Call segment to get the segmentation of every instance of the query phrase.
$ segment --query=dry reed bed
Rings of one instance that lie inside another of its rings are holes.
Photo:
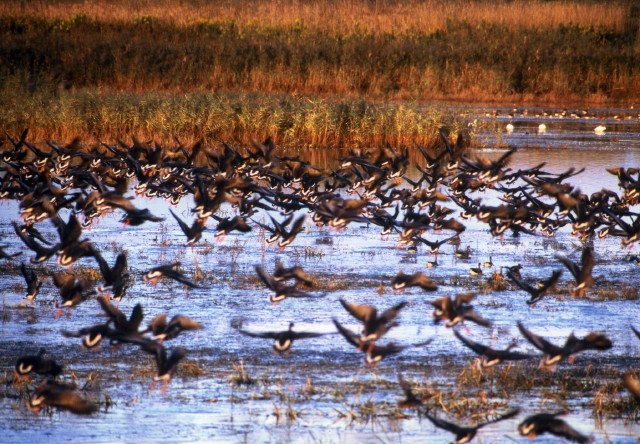
[[[171,0],[167,1],[134,1],[118,0],[106,2],[64,0],[50,1],[29,1],[13,0],[0,3],[0,15],[32,15],[52,19],[65,18],[74,14],[86,14],[105,22],[127,21],[136,16],[157,17],[174,24],[185,25],[203,18],[273,25],[299,21],[324,30],[332,30],[357,26],[376,32],[383,32],[407,29],[438,30],[442,29],[446,21],[454,19],[475,24],[486,22],[528,28],[574,24],[589,26],[602,26],[622,30],[628,24],[630,1],[607,2],[583,1],[545,1],[541,0],[489,1],[438,0],[376,1],[349,0],[337,2],[322,0],[301,1],[295,0],[274,1],[270,0],[248,0],[217,2]]]

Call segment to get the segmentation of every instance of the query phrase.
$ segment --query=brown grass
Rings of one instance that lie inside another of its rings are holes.
[[[379,33],[409,29],[418,29],[424,31],[435,31],[444,27],[447,21],[453,19],[476,24],[484,22],[529,28],[563,25],[603,26],[621,30],[628,24],[628,5],[622,2],[544,1],[539,0],[491,1],[436,0],[416,1],[372,1],[350,0],[336,2],[324,0],[298,1],[244,0],[223,2],[185,1],[178,0],[160,1],[145,0],[132,2],[124,0],[105,1],[34,1],[26,2],[13,0],[0,3],[0,15],[27,14],[53,19],[67,17],[74,14],[84,14],[108,22],[128,21],[135,17],[150,17],[180,25],[186,25],[203,19],[232,20],[242,23],[262,23],[268,25],[302,22],[309,26],[328,31],[357,28]]]

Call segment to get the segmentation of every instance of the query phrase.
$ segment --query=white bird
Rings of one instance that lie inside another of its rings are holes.
[[[605,133],[606,127],[607,126],[602,125],[598,125],[594,130],[595,134],[601,135]]]

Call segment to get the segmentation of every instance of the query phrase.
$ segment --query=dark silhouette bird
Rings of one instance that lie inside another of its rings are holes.
[[[59,290],[62,301],[62,307],[66,307],[70,308],[79,304],[93,294],[94,294],[93,290],[90,290],[90,285],[88,281],[69,272],[61,272],[59,273],[53,273],[52,277],[55,285]],[[62,308],[56,314],[56,316],[60,316]]]
[[[111,323],[113,325],[115,332],[111,335],[112,342],[122,341],[126,342],[131,337],[138,337],[142,335],[139,329],[144,317],[143,309],[140,303],[135,305],[129,318],[117,307],[110,303],[106,297],[99,295],[97,299],[108,318],[107,324]]]
[[[170,340],[176,338],[181,332],[198,330],[202,328],[202,324],[184,315],[175,315],[167,322],[167,314],[159,314],[150,322],[146,332],[150,331],[152,334],[151,339],[161,343],[166,340]]]
[[[9,246],[7,245],[0,245],[0,259],[11,259],[23,253],[19,252],[13,254],[9,254],[3,250]]]
[[[425,412],[424,416],[428,418],[436,427],[443,429],[455,434],[455,438],[453,442],[457,444],[469,443],[476,435],[479,429],[489,424],[512,418],[518,414],[520,410],[518,409],[514,409],[493,419],[472,427],[463,427],[436,417]]]
[[[48,356],[44,348],[41,348],[37,355],[28,355],[19,357],[16,363],[15,368],[16,373],[20,376],[28,375],[33,372],[45,376],[56,377],[62,373],[63,367],[55,362],[50,356]]]
[[[398,315],[401,309],[405,307],[408,303],[404,301],[397,304],[378,315],[377,309],[371,306],[362,304],[349,303],[339,298],[340,303],[349,313],[363,324],[363,331],[360,337],[361,343],[369,343],[371,344],[385,334],[388,330],[397,324],[391,323]]]
[[[124,296],[129,285],[130,276],[128,272],[128,267],[126,253],[122,252],[116,258],[115,265],[111,268],[97,249],[93,247],[93,255],[98,264],[103,278],[104,284],[97,289],[102,292],[112,292],[114,301],[120,301]]]
[[[585,247],[582,252],[581,261],[580,265],[579,265],[564,257],[556,256],[558,260],[564,264],[574,277],[577,285],[571,290],[571,296],[584,297],[586,291],[594,282],[594,278],[592,277],[592,273],[594,262],[593,249],[590,247]]]
[[[521,322],[518,322],[518,328],[526,339],[533,345],[545,354],[541,363],[542,367],[551,369],[559,362],[570,357],[571,362],[574,354],[587,350],[598,350],[603,351],[612,348],[612,342],[604,334],[596,333],[591,333],[581,339],[576,337],[573,333],[568,337],[564,345],[560,347],[553,344],[541,337],[536,335],[524,327]]]
[[[192,246],[201,239],[203,231],[206,229],[206,219],[202,219],[196,218],[190,227],[181,219],[170,209],[170,212],[174,218],[178,223],[182,231],[187,238],[186,246]]]
[[[532,286],[525,281],[518,275],[512,273],[510,269],[507,269],[507,277],[512,280],[515,284],[523,290],[530,294],[530,298],[525,302],[529,305],[533,305],[543,298],[548,289],[554,286],[558,281],[562,274],[562,270],[557,270],[552,273],[551,277],[543,281],[538,282],[536,286]]]
[[[75,414],[85,415],[94,413],[98,410],[98,406],[94,403],[76,394],[71,387],[49,380],[44,380],[36,389],[34,393],[29,397],[28,406],[30,410],[37,413],[45,406],[55,407],[62,410],[67,410]]]
[[[166,348],[161,344],[159,342],[143,338],[139,338],[135,342],[140,346],[142,350],[155,357],[157,372],[150,390],[154,390],[156,382],[163,381],[163,385],[161,391],[164,395],[169,382],[175,372],[180,361],[184,359],[187,353],[184,348],[177,348],[172,350],[170,355],[168,355]]]
[[[403,408],[421,407],[423,404],[423,399],[419,398],[414,392],[410,384],[404,379],[399,372],[398,377],[399,383],[404,393],[404,399],[398,401],[398,407]]]
[[[289,353],[294,341],[302,339],[313,338],[320,337],[332,333],[301,332],[293,331],[294,323],[290,322],[288,330],[261,332],[253,332],[241,329],[238,329],[239,332],[247,336],[259,338],[265,338],[274,340],[273,349],[275,354],[284,353]]]
[[[121,222],[128,226],[137,226],[141,225],[146,222],[160,222],[165,220],[165,218],[159,217],[154,215],[147,209],[139,209],[135,208],[133,209],[127,210],[121,219]]]
[[[30,268],[28,270],[24,263],[21,263],[21,271],[27,285],[27,293],[25,297],[27,300],[33,302],[35,298],[38,294],[43,281],[38,278],[36,274],[34,269]]]
[[[542,413],[533,415],[528,417],[518,425],[518,431],[523,436],[527,436],[530,440],[545,433],[549,433],[566,439],[573,442],[583,443],[587,443],[591,440],[587,436],[583,435],[574,429],[563,420],[557,417],[565,412],[560,412],[556,413]]]
[[[61,330],[61,332],[65,337],[82,338],[82,346],[90,350],[98,347],[102,340],[106,338],[109,339],[118,337],[118,332],[109,326],[110,322],[102,324],[98,324],[93,326],[82,328],[76,331],[65,330]]]
[[[484,345],[480,344],[462,336],[456,329],[454,331],[455,336],[466,346],[482,357],[481,362],[482,367],[486,368],[494,366],[504,361],[511,361],[528,359],[534,357],[532,355],[516,352],[512,352],[511,349],[515,344],[511,345],[504,350],[496,350]]]
[[[392,285],[395,290],[399,290],[408,287],[418,286],[426,291],[434,291],[438,288],[437,284],[421,272],[417,272],[411,275],[408,275],[401,271],[392,279]]]
[[[437,324],[442,321],[447,321],[445,327],[451,327],[466,320],[468,320],[482,326],[487,327],[492,326],[491,322],[478,315],[469,303],[477,296],[473,293],[457,294],[453,300],[449,295],[430,302],[434,309],[433,313],[434,323]]]
[[[372,347],[368,347],[368,343],[361,340],[361,336],[342,326],[337,320],[332,319],[338,330],[348,342],[360,350],[366,350],[365,361],[372,366],[375,366],[378,362],[387,357],[398,353],[410,347],[417,347],[429,344],[433,340],[431,339],[420,343],[409,345],[398,345],[393,342],[391,342],[385,345],[376,345]]]
[[[295,285],[288,285],[282,281],[277,280],[260,266],[256,266],[255,269],[259,277],[266,286],[274,293],[270,295],[270,300],[273,304],[277,304],[284,299],[293,297],[298,298],[303,297],[315,297],[311,294],[297,289]]]
[[[273,275],[274,279],[278,281],[291,279],[295,279],[296,283],[300,283],[309,288],[313,288],[313,282],[309,275],[299,266],[295,266],[287,268],[282,265],[282,263],[278,263],[274,271]]]
[[[160,277],[165,277],[179,282],[192,288],[202,288],[197,284],[196,284],[184,276],[184,275],[180,270],[180,262],[176,262],[172,264],[162,265],[152,268],[143,275],[143,281],[155,285]]]
[[[31,263],[36,263],[43,262],[55,255],[61,244],[57,244],[51,247],[46,247],[38,243],[33,236],[26,231],[22,230],[16,222],[12,222],[12,224],[16,233],[25,245],[31,250],[35,252],[35,257],[31,259]]]

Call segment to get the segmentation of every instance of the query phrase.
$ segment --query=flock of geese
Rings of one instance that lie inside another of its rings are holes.
[[[218,238],[234,231],[244,233],[259,227],[269,234],[265,241],[282,249],[293,243],[309,218],[317,225],[341,230],[353,222],[379,226],[383,236],[396,235],[400,245],[413,249],[421,245],[437,257],[440,246],[457,240],[466,228],[464,221],[472,217],[485,224],[493,236],[552,235],[564,226],[585,243],[580,261],[558,256],[558,265],[568,269],[573,279],[571,295],[582,298],[597,281],[592,275],[594,255],[591,239],[615,235],[624,247],[634,244],[640,234],[640,217],[632,209],[640,200],[640,169],[614,168],[607,170],[618,178],[619,189],[585,195],[565,180],[581,172],[572,168],[557,175],[545,170],[545,163],[515,171],[508,166],[514,149],[494,160],[465,154],[465,136],[451,143],[447,130],[441,129],[439,143],[429,148],[416,147],[422,158],[418,179],[408,178],[409,152],[388,147],[368,150],[352,149],[336,169],[321,169],[296,156],[277,155],[271,138],[240,151],[225,143],[219,150],[200,142],[188,148],[179,143],[170,148],[137,140],[85,147],[77,139],[64,147],[48,141],[45,149],[28,142],[26,130],[17,140],[7,135],[0,154],[0,198],[19,201],[21,222],[13,221],[13,229],[27,250],[8,254],[8,245],[0,246],[0,260],[13,261],[22,253],[31,254],[30,264],[45,263],[57,257],[57,269],[50,276],[60,295],[58,316],[65,307],[69,310],[89,299],[97,300],[104,320],[76,331],[62,330],[64,337],[81,338],[83,348],[93,349],[106,339],[112,346],[124,346],[154,357],[157,366],[154,382],[163,381],[163,391],[188,351],[180,347],[169,349],[164,344],[182,333],[203,328],[199,322],[182,315],[158,314],[145,328],[142,304],[135,305],[129,317],[113,301],[122,301],[132,283],[126,253],[118,254],[112,267],[83,231],[106,214],[121,211],[123,224],[135,226],[165,220],[146,209],[136,207],[128,193],[164,199],[173,206],[188,196],[193,201],[191,222],[170,211],[185,237],[185,247],[199,243],[205,230],[212,230]],[[354,332],[334,319],[336,331],[372,365],[407,348],[426,346],[432,339],[408,345],[381,342],[387,332],[398,325],[397,316],[408,305],[405,301],[379,312],[374,306],[339,300],[342,307],[362,325],[362,332]],[[21,356],[14,367],[18,375],[39,374],[44,378],[29,397],[28,407],[36,412],[48,405],[80,414],[94,413],[98,405],[80,396],[72,386],[58,380],[64,369],[42,349],[37,355]],[[454,327],[469,321],[488,328],[493,324],[476,312],[472,304],[475,293],[442,296],[431,302],[434,322],[452,327],[461,344],[478,355],[484,368],[508,361],[531,359],[533,355],[508,349],[497,350],[471,340]],[[614,345],[605,334],[594,332],[580,338],[571,334],[562,346],[554,344],[517,322],[523,337],[542,353],[541,367],[549,368],[586,350],[606,351]],[[272,273],[256,265],[257,278],[270,290],[270,302],[277,304],[288,298],[322,297],[310,293],[314,280],[299,266],[287,268],[280,264]],[[589,440],[552,412],[530,415],[519,424],[518,431],[529,438],[548,432],[579,443]],[[547,278],[536,282],[521,276],[521,265],[505,267],[507,279],[530,296],[526,303],[534,307],[563,276],[560,267]],[[239,334],[273,340],[276,353],[288,353],[294,341],[328,334],[296,331],[292,322],[285,331],[254,332],[238,327]],[[469,442],[483,425],[517,416],[517,408],[475,427],[461,427],[437,417],[432,410],[420,409],[433,424],[454,434],[456,443]],[[161,279],[173,279],[191,289],[200,285],[182,273],[179,262],[159,265],[143,273],[143,281],[151,285]],[[433,293],[439,286],[422,272],[409,275],[399,272],[390,283],[397,290],[414,286]],[[26,281],[26,299],[33,302],[47,279],[23,261],[19,267]],[[94,285],[71,269],[78,260],[94,261],[102,274],[102,285]],[[399,382],[406,395],[403,406],[423,405],[402,377]],[[629,391],[640,401],[640,382],[629,372],[624,379]],[[500,205],[484,205],[481,193],[489,188],[499,195]],[[55,243],[42,234],[39,228],[51,223],[58,236]],[[222,210],[230,206],[236,210],[234,217],[224,217]],[[450,233],[443,239],[428,238],[432,233]],[[256,214],[267,215],[269,222],[254,220]]]

